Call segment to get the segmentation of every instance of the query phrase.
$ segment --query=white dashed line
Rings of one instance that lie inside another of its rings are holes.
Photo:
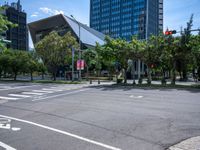
[[[56,91],[57,92],[62,91],[64,90],[56,89],[50,89],[44,88],[41,90],[46,91]]]
[[[79,136],[75,134],[74,134],[64,131],[54,128],[39,124],[29,121],[16,118],[2,115],[0,115],[0,117],[2,117],[17,121],[29,124],[35,126],[46,129],[52,131],[65,135],[78,139],[82,141],[84,141],[98,146],[111,150],[120,150],[122,149],[118,148],[102,143],[92,140],[91,140],[87,138],[81,137],[83,136]],[[7,149],[10,150],[15,150],[13,149]]]
[[[3,91],[17,89],[21,89],[30,87],[39,86],[37,85],[34,85],[30,86],[23,86],[13,87],[15,88],[10,87],[5,89],[0,89],[0,91]]]
[[[4,100],[18,100],[20,98],[7,97],[0,96],[0,101],[1,99]]]
[[[32,92],[45,93],[53,93],[53,91],[48,91],[36,90],[32,90]]]
[[[31,96],[19,94],[7,94],[10,96],[17,97],[26,98],[31,97]]]
[[[32,95],[43,95],[45,93],[41,93],[31,92],[22,92],[22,94],[23,94],[27,95],[25,94]]]
[[[142,96],[137,96],[131,95],[130,98],[136,98],[139,99],[144,97]]]
[[[4,143],[3,144],[0,140],[0,147],[2,147],[6,149],[7,150],[18,150],[14,148]]]

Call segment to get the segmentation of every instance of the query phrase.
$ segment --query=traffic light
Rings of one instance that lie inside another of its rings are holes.
[[[169,30],[165,31],[165,35],[170,35],[178,33],[176,31],[176,30],[167,31]]]

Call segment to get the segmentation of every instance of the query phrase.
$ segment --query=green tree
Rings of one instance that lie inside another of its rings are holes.
[[[198,71],[198,77],[200,80],[200,33],[197,35],[193,35],[191,38],[191,40],[189,44],[189,47],[192,47],[192,61],[194,71],[196,68]]]
[[[157,37],[152,35],[146,43],[145,46],[146,44],[142,59],[144,63],[148,66],[148,84],[151,84],[152,78],[151,73],[152,75],[152,69],[155,65],[156,64],[157,64],[159,59],[158,46],[158,39]]]
[[[86,63],[87,67],[87,80],[89,76],[89,70],[93,70],[95,68],[96,64],[96,57],[97,53],[94,49],[90,48],[92,49],[88,49],[83,52],[83,57]]]
[[[53,76],[53,80],[56,80],[56,74],[60,66],[64,66],[66,61],[67,55],[68,57],[71,52],[71,48],[74,47],[79,47],[76,45],[78,45],[75,38],[72,36],[70,32],[66,33],[63,37],[59,36],[57,32],[53,31],[48,35],[44,37],[41,41],[36,44],[36,51],[41,58],[47,68],[49,72],[51,72]]]
[[[26,72],[30,73],[31,79],[32,82],[33,80],[33,73],[37,71],[38,71],[39,65],[39,58],[36,53],[37,52],[32,51],[34,52],[30,52],[26,54],[28,55],[28,60],[26,64]]]
[[[13,72],[14,80],[16,80],[18,73],[23,72],[25,72],[27,66],[27,62],[29,61],[28,53],[24,51],[15,50],[11,50],[7,52],[6,52],[10,57],[9,62],[9,66],[10,64],[9,69],[10,67],[12,74]]]
[[[130,50],[130,54],[132,61],[132,66],[130,67],[132,67],[131,71],[132,69],[133,80],[133,84],[135,84],[135,68],[134,61],[138,60],[142,60],[145,48],[145,46],[144,41],[138,40],[137,37],[133,37],[130,43],[130,48],[131,46]]]
[[[112,77],[114,72],[115,67],[115,63],[116,59],[115,49],[112,44],[112,39],[110,37],[106,36],[105,40],[106,44],[104,45],[100,54],[102,57],[103,64],[107,67],[109,72],[109,75],[110,81]]]
[[[5,74],[9,71],[10,67],[10,59],[11,57],[9,53],[4,51],[0,52],[0,79],[2,76],[2,74]]]
[[[191,15],[191,17],[189,21],[188,23],[187,21],[187,27],[181,32],[180,41],[180,46],[178,50],[177,48],[177,57],[178,55],[177,64],[177,69],[180,75],[180,80],[186,81],[187,79],[187,74],[189,66],[191,63],[192,57],[191,59],[192,55],[191,56],[192,52],[192,47],[190,47],[190,43],[189,45],[191,38],[191,29],[193,25],[193,15]]]
[[[44,81],[44,76],[47,71],[47,69],[43,62],[39,62],[38,65],[38,72],[42,74],[42,78]]]

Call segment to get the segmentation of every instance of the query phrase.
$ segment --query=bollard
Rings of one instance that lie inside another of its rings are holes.
[[[100,80],[98,80],[98,84],[100,84]]]

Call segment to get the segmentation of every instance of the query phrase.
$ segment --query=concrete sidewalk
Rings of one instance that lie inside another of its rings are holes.
[[[178,144],[175,145],[169,148],[168,150],[200,150],[200,136],[196,137],[194,137],[183,141]]]

